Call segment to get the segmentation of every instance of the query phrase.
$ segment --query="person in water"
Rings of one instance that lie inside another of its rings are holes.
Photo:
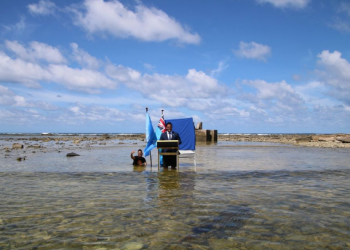
[[[131,159],[133,159],[133,165],[136,166],[146,166],[147,164],[146,160],[143,156],[143,152],[140,148],[138,151],[138,155],[136,156],[134,156],[135,151],[132,151],[131,154]]]

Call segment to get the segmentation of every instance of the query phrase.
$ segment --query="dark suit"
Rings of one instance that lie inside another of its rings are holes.
[[[179,145],[181,144],[181,140],[179,135],[177,132],[171,131],[171,139],[168,138],[168,131],[165,132],[160,135],[160,140],[177,140],[179,141]],[[177,165],[176,162],[176,155],[172,156],[173,155],[167,156],[164,155],[163,158],[163,166],[167,167],[167,166],[171,165],[170,166],[174,167]],[[176,149],[164,149],[161,151],[166,152],[176,152]]]

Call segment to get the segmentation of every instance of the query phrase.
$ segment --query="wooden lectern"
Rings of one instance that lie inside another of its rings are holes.
[[[179,141],[177,140],[159,140],[157,141],[158,157],[158,170],[159,172],[160,164],[160,155],[176,155],[177,170],[179,170],[179,150],[178,152],[179,146]],[[176,152],[159,152],[159,149],[176,149]]]

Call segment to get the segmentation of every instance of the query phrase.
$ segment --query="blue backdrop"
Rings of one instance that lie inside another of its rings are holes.
[[[195,130],[193,120],[193,118],[183,118],[181,119],[169,119],[165,120],[166,123],[171,122],[173,126],[172,128],[174,132],[178,132],[182,142],[180,145],[179,149],[182,150],[195,150]]]

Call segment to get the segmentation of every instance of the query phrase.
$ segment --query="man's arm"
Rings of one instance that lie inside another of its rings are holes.
[[[130,156],[132,160],[133,159],[134,161],[135,158],[133,154],[136,152],[134,151],[132,151]]]

